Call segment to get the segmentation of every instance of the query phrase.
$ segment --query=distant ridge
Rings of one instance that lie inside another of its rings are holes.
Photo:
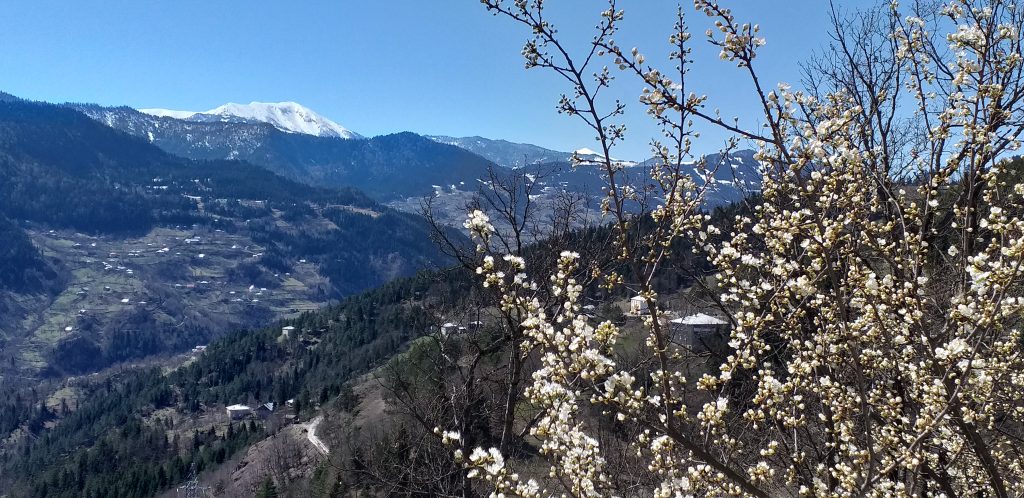
[[[510,142],[506,140],[484,138],[479,136],[465,137],[456,137],[436,135],[426,137],[440,143],[456,146],[479,155],[501,166],[508,168],[520,168],[527,165],[567,161],[571,158],[572,153],[553,150],[531,144]]]

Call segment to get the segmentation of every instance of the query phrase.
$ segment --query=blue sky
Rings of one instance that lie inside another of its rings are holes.
[[[409,130],[423,134],[474,135],[524,142],[564,150],[593,145],[592,133],[575,120],[554,113],[558,94],[567,89],[557,77],[540,70],[525,71],[519,51],[528,34],[518,25],[492,16],[475,0],[314,1],[210,0],[5,0],[0,21],[0,90],[30,99],[205,111],[226,102],[295,100],[366,136]],[[799,82],[798,64],[826,41],[827,2],[820,0],[725,0],[741,19],[759,23],[768,42],[759,61],[767,82]],[[753,125],[748,83],[736,69],[720,61],[700,37],[709,25],[688,0],[681,2],[695,34],[698,63],[690,83],[710,95],[725,117],[737,116]],[[623,31],[617,38],[621,45],[638,47],[651,58],[664,51],[676,3],[657,0],[619,0],[627,15]],[[604,2],[578,0],[549,0],[553,20],[561,25],[563,36],[585,42]],[[626,158],[646,158],[649,139],[657,133],[635,103],[639,88],[625,85],[618,96],[631,105],[627,142],[614,155]],[[697,146],[703,151],[715,150],[724,136],[709,132]]]

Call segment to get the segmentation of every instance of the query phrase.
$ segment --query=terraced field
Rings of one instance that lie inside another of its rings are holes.
[[[22,374],[33,375],[48,367],[66,375],[87,370],[81,358],[61,364],[62,350],[75,355],[94,347],[114,361],[142,353],[153,344],[161,344],[171,350],[185,350],[235,328],[261,325],[278,317],[290,316],[325,305],[331,286],[314,265],[299,259],[288,273],[274,273],[256,264],[264,249],[241,231],[233,233],[201,227],[158,228],[139,238],[96,237],[68,231],[29,231],[32,240],[45,256],[60,261],[68,280],[63,292],[53,297],[21,296],[19,306],[25,311],[19,323],[0,325],[8,349],[18,355],[6,364]]]

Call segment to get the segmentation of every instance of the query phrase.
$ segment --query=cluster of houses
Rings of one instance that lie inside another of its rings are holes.
[[[267,402],[259,405],[253,408],[248,405],[240,404],[231,405],[226,407],[227,414],[231,420],[240,420],[245,419],[251,416],[255,416],[262,419],[267,419],[274,413],[275,407],[275,403],[271,402]]]

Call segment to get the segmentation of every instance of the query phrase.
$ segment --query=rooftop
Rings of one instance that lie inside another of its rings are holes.
[[[682,318],[678,318],[670,321],[673,323],[687,325],[726,325],[728,322],[716,317],[702,313],[698,313],[693,315]]]

